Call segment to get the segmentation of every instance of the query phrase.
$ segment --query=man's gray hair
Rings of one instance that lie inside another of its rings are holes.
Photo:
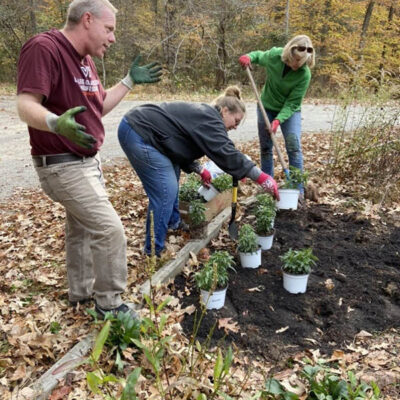
[[[283,50],[281,58],[284,63],[290,65],[294,58],[296,52],[298,58],[299,54],[296,50],[298,46],[313,47],[311,39],[306,35],[299,35],[292,38],[285,46]],[[305,59],[305,63],[311,68],[315,65],[315,50],[313,49],[312,53],[304,52],[303,57]]]
[[[117,13],[117,9],[107,0],[73,0],[68,7],[66,25],[74,25],[78,24],[80,20],[84,13],[89,12],[96,17],[100,17],[104,7],[108,8],[115,14]]]

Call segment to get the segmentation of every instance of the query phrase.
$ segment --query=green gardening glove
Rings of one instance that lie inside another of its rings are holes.
[[[89,149],[93,148],[93,146],[97,141],[94,137],[90,135],[85,133],[86,127],[80,124],[75,121],[75,115],[82,112],[86,111],[86,106],[79,106],[70,109],[60,116],[52,113],[46,115],[46,122],[50,130],[55,133],[64,136],[72,142],[82,147]]]
[[[154,83],[160,81],[162,73],[162,69],[161,65],[157,62],[153,62],[149,64],[142,66],[138,66],[141,59],[141,55],[138,55],[133,62],[127,75],[121,82],[126,86],[132,90],[133,83],[139,84],[144,83]]]

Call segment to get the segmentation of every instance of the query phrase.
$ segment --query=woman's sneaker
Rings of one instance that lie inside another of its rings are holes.
[[[131,315],[132,319],[136,319],[138,320],[140,319],[138,314],[130,307],[127,304],[123,303],[118,307],[111,309],[104,309],[100,307],[99,307],[96,302],[95,306],[95,310],[98,316],[98,318],[103,319],[107,313],[112,313],[113,317],[117,317],[118,313],[122,312],[123,313],[128,313]]]

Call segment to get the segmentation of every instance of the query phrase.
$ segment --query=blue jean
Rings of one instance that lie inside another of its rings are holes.
[[[284,139],[289,161],[289,165],[298,168],[303,172],[303,158],[301,144],[301,112],[299,111],[293,114],[290,118],[280,125]],[[273,143],[267,130],[262,113],[259,107],[257,105],[258,132],[260,144],[261,170],[274,177],[273,150]],[[272,122],[278,114],[276,111],[266,110],[269,121]]]
[[[170,159],[161,153],[154,147],[144,142],[141,136],[130,127],[125,118],[123,118],[118,129],[118,136],[120,144],[141,181],[149,199],[146,227],[145,253],[151,255],[151,240],[150,213],[153,212],[154,219],[155,252],[158,256],[164,248],[165,239],[169,228],[177,228],[180,222],[179,205],[179,185],[180,169],[178,165],[172,163]]]

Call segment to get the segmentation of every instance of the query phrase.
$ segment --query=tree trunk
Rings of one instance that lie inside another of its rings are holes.
[[[359,50],[360,58],[362,58],[363,48],[364,50],[365,45],[365,41],[370,21],[375,3],[376,2],[371,0],[368,4],[364,18],[359,45]]]
[[[217,49],[218,58],[217,60],[218,64],[216,73],[216,77],[215,88],[219,90],[225,85],[226,81],[226,72],[225,74],[227,60],[227,56],[225,36],[225,17],[222,17],[219,23],[217,31],[218,31],[218,51]]]
[[[286,37],[288,40],[289,36],[289,28],[290,10],[290,0],[288,0],[286,1],[285,18],[285,31]]]
[[[379,73],[380,71],[379,78],[379,83],[380,87],[383,84],[384,80],[384,76],[385,72],[384,68],[386,57],[386,53],[387,47],[385,42],[383,45],[381,57],[381,62],[379,68]],[[388,15],[387,27],[386,32],[387,30],[388,34],[391,29],[391,24],[393,20],[394,12],[394,1],[390,4]]]
[[[35,10],[36,8],[36,1],[34,0],[29,0],[30,9],[29,11],[31,27],[31,36],[35,35],[37,32],[37,26]]]

